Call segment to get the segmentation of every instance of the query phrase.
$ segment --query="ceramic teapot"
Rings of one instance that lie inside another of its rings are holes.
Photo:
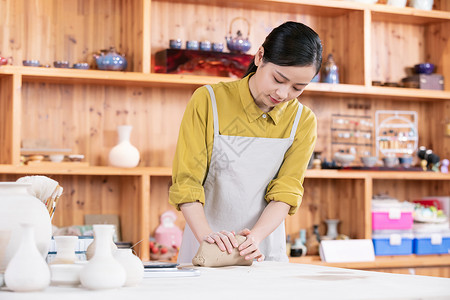
[[[5,58],[7,57],[1,57],[0,55],[0,65],[5,65],[9,64],[7,63],[12,64],[13,60],[13,58],[11,57]]]
[[[231,22],[229,31],[229,35],[225,37],[226,43],[228,48],[230,52],[239,53],[243,53],[247,52],[251,47],[251,44],[248,38],[250,31],[250,24],[248,20],[244,18],[240,17],[235,17]],[[234,22],[239,19],[240,19],[246,22],[248,27],[248,31],[247,36],[248,37],[244,38],[241,31],[239,30],[237,31],[237,35],[234,37],[232,37],[232,27]]]
[[[95,58],[98,69],[103,70],[116,70],[121,71],[126,69],[127,67],[127,61],[125,57],[126,56],[122,54],[122,55],[116,52],[114,47],[110,47],[109,51],[107,50],[100,50],[100,53],[97,53],[92,56]]]

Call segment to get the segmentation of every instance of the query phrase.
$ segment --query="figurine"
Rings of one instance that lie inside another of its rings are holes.
[[[443,159],[441,164],[441,168],[440,169],[441,173],[448,173],[449,160],[447,159]]]
[[[423,171],[427,171],[427,166],[428,162],[426,160],[422,159],[420,163],[423,170]]]
[[[172,248],[173,247],[179,248],[181,244],[182,236],[182,232],[174,223],[177,218],[175,212],[170,210],[163,213],[160,218],[160,224],[157,228],[155,232],[155,241],[159,244]]]

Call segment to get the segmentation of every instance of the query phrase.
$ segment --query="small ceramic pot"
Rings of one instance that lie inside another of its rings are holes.
[[[412,165],[413,161],[413,157],[411,156],[402,156],[404,157],[399,157],[399,163],[400,163],[402,167],[407,168],[408,168]]]
[[[222,43],[212,43],[212,50],[216,52],[223,52],[224,46],[224,44]]]
[[[23,64],[24,66],[39,67],[40,65],[40,64],[39,60],[23,60]]]
[[[432,10],[433,6],[433,0],[411,0],[409,5],[417,9],[428,10]]]
[[[62,162],[64,158],[64,155],[62,154],[53,154],[49,155],[49,158],[51,162]]]
[[[387,3],[388,5],[398,7],[405,7],[407,2],[407,0],[388,0]]]
[[[398,163],[398,161],[397,157],[384,157],[383,160],[385,167],[391,168],[395,167]]]
[[[74,155],[69,155],[68,157],[70,161],[75,162],[79,162],[83,160],[84,159],[84,155],[80,154],[72,154]]]
[[[77,63],[73,64],[73,68],[76,69],[81,69],[85,70],[89,69],[89,64],[85,62],[80,62],[82,63]]]
[[[431,63],[422,63],[420,64],[416,64],[414,67],[415,72],[419,74],[432,74],[435,68],[435,65]]]
[[[200,50],[205,51],[211,51],[211,42],[209,41],[201,41],[199,45],[200,46]]]
[[[53,64],[55,68],[70,68],[70,65],[68,61],[54,61],[54,63]]]
[[[366,157],[361,157],[361,160],[365,167],[372,167],[376,165],[378,158],[373,156],[364,156]]]
[[[181,39],[171,39],[169,42],[169,47],[172,49],[181,49],[182,45],[182,43]]]
[[[195,40],[190,40],[186,42],[186,49],[191,50],[199,50],[199,42]]]

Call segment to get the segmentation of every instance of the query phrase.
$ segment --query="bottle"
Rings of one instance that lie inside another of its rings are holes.
[[[323,65],[322,70],[321,78],[322,82],[326,83],[339,84],[339,80],[338,67],[335,62],[332,54],[329,54],[327,60]]]

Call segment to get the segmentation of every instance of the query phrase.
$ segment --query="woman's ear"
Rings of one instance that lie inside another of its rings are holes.
[[[255,64],[255,66],[259,66],[262,62],[264,54],[264,48],[261,46],[260,46],[255,56],[254,62]]]

